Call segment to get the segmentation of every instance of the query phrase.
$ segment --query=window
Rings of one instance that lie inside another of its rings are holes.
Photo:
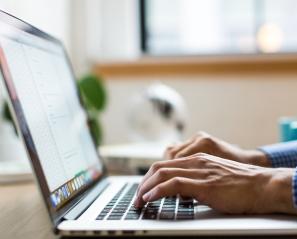
[[[141,18],[142,48],[144,52],[153,55],[183,55],[238,54],[275,53],[286,53],[297,52],[297,13],[296,15],[297,4],[297,0],[206,0],[140,0]]]

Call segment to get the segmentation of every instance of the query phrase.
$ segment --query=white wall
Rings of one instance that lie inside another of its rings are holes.
[[[124,60],[130,60],[139,57],[140,53],[140,47],[138,17],[138,0],[71,0],[72,18],[72,57],[77,75],[81,75],[90,70],[92,64],[103,61]]]
[[[70,0],[0,0],[0,9],[12,14],[23,20],[57,37],[62,40],[70,51],[71,46],[70,31],[70,14],[71,16]]]
[[[291,75],[265,74],[257,75],[250,74],[246,75],[226,75],[172,76],[155,78],[147,77],[139,77],[135,80],[128,77],[118,77],[115,79],[108,79],[106,82],[109,94],[109,99],[108,108],[103,117],[106,143],[122,143],[129,139],[127,127],[127,110],[129,106],[129,101],[132,95],[138,92],[155,81],[160,80],[172,87],[182,94],[188,105],[190,112],[190,121],[186,133],[187,138],[199,130],[204,130],[212,134],[244,147],[251,148],[266,144],[273,143],[278,141],[278,129],[277,125],[279,117],[297,115],[297,75]]]

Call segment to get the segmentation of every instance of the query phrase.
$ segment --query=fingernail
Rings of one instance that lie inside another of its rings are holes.
[[[148,202],[149,201],[151,196],[151,192],[147,192],[147,193],[142,196],[144,197],[142,197],[144,201]]]
[[[139,203],[141,198],[137,196],[136,197],[134,202],[136,203]]]
[[[139,203],[137,198],[133,203],[134,206],[137,207],[138,207]]]

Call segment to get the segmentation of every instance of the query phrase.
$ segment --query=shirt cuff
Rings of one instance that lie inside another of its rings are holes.
[[[258,149],[265,153],[268,158],[271,162],[273,167],[288,167],[293,168],[297,166],[297,141],[290,141],[292,142],[280,143],[261,147]]]
[[[296,167],[294,174],[293,173],[292,184],[292,188],[293,202],[296,209],[297,209],[297,169]]]

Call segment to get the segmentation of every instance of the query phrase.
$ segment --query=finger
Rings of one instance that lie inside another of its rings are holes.
[[[166,157],[172,157],[168,159],[178,158],[191,155],[195,153],[202,152],[204,152],[203,149],[200,149],[202,151],[199,151],[199,143],[201,140],[207,137],[208,139],[210,136],[210,135],[202,131],[200,132],[199,132],[187,142],[182,145],[182,146],[174,148],[170,150],[169,151],[170,155]],[[203,146],[202,144],[201,146]]]
[[[199,141],[196,140],[195,142],[182,150],[175,155],[176,158],[180,158],[192,155],[196,153],[202,152],[207,154],[206,149],[205,149],[199,145]]]
[[[163,161],[157,162],[151,165],[151,166],[148,171],[143,177],[140,183],[139,184],[139,185],[136,192],[137,196],[139,194],[139,190],[141,186],[148,178],[152,176],[154,172],[158,170],[158,169],[163,167],[164,164],[164,167],[167,162],[171,162],[173,161],[165,160],[167,161]],[[170,167],[170,163],[169,165],[166,166],[169,167]]]
[[[143,177],[138,187],[136,193],[138,197],[139,191],[139,190],[142,184],[158,170],[159,168],[166,167],[170,168],[171,167],[177,167],[178,162],[177,164],[176,162],[170,160],[164,161],[157,162],[153,164],[152,165],[148,171]]]
[[[172,146],[168,147],[166,150],[164,155],[165,159],[170,160],[170,159],[174,159],[176,154],[177,153],[185,148],[189,145],[194,141],[194,138],[193,138],[189,140],[184,143],[178,144],[180,145]]]
[[[165,160],[169,160],[172,159],[171,156],[171,151],[177,146],[175,145],[170,145],[172,146],[168,146],[164,152],[163,157]]]
[[[191,142],[185,142],[187,143],[178,144],[180,145],[171,146],[167,148],[164,154],[164,158],[167,160],[174,159],[175,154],[184,148],[188,146]]]
[[[196,153],[202,153],[200,152],[206,153],[210,153],[209,150],[210,143],[212,146],[213,141],[211,136],[208,134],[204,132],[198,132],[196,136],[194,141],[189,145],[178,152],[175,156],[175,158],[185,157]]]
[[[139,188],[139,196],[140,196],[144,194],[151,189],[156,186],[156,185],[175,177],[182,177],[195,179],[201,177],[199,178],[203,178],[205,174],[205,170],[203,169],[200,170],[194,169],[174,168],[162,168],[159,170],[146,180]]]
[[[196,179],[197,178],[204,178],[205,172],[204,170],[191,169],[171,168],[163,168],[159,170],[143,183],[140,188],[138,193],[138,197],[136,203],[136,205],[140,198],[141,199],[144,194],[149,191],[157,185],[164,182],[169,180],[175,177],[180,177]]]
[[[182,201],[186,201],[191,200],[194,198],[192,197],[179,195],[178,196],[181,202]]]
[[[198,192],[203,195],[203,187],[200,188],[200,186],[199,182],[193,179],[178,177],[176,177],[162,183],[158,185],[148,192],[142,197],[145,202],[154,201],[164,197],[170,196],[174,196],[178,194],[184,196],[197,198],[197,192]]]
[[[157,162],[152,165],[149,170],[144,176],[137,190],[137,195],[139,191],[139,189],[144,182],[150,177],[158,170],[165,167],[168,168],[189,168],[190,166],[188,161],[196,156],[192,156],[192,157],[183,158],[176,160],[169,160]]]

